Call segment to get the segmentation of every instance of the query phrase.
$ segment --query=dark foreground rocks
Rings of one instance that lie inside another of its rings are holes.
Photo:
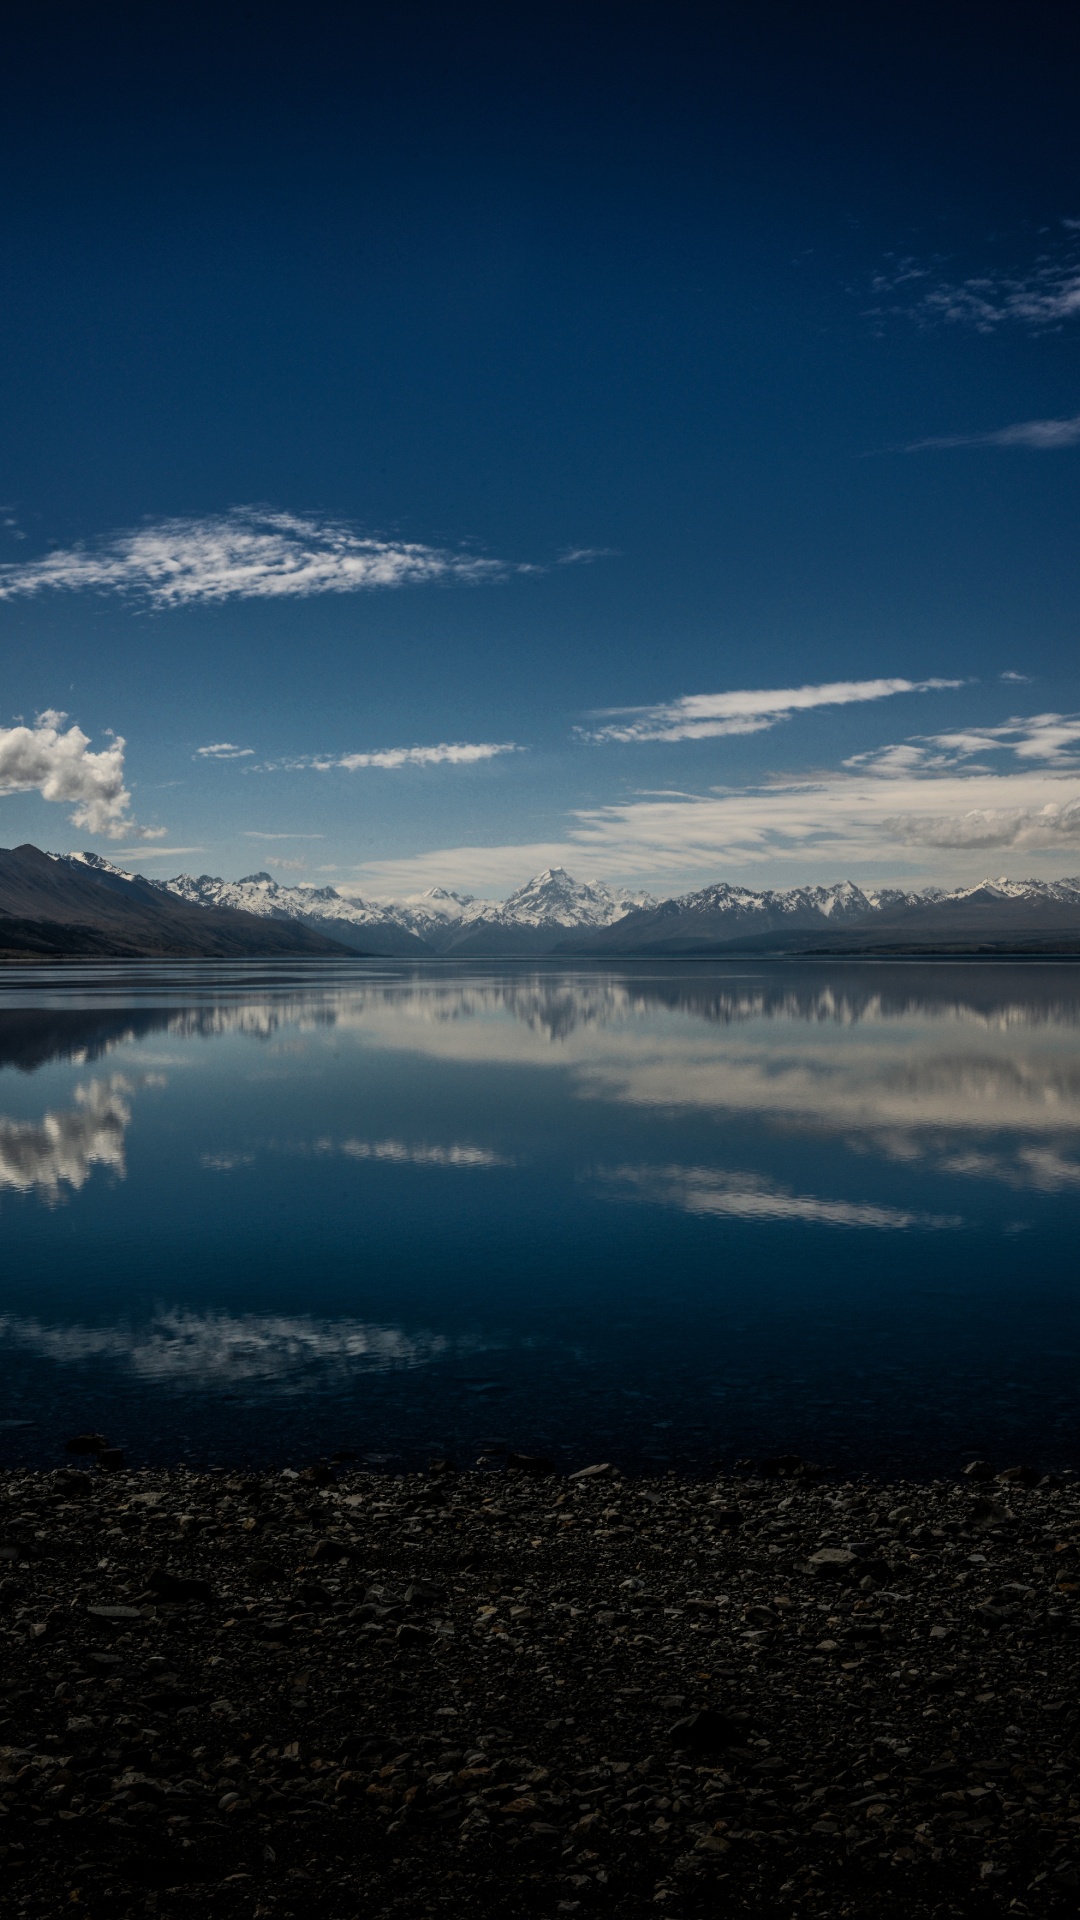
[[[1023,1476],[931,1485],[811,1484],[786,1472],[697,1483],[624,1481],[608,1468],[567,1480],[526,1469],[506,1473],[201,1475],[93,1469],[0,1477],[0,1884],[12,1915],[232,1915],[271,1920],[372,1916],[809,1915],[1036,1915],[1074,1912],[1080,1902],[1080,1490]]]

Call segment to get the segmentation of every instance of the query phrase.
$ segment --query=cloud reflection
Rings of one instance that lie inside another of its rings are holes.
[[[274,1075],[287,1085],[285,1054],[294,1044],[333,1075],[331,1055],[371,1052],[423,1062],[432,1077],[447,1067],[541,1070],[562,1076],[567,1098],[671,1116],[751,1119],[764,1130],[824,1134],[859,1152],[1050,1195],[1073,1189],[1080,1146],[1080,970],[1066,966],[690,964],[513,968],[375,962],[320,966],[317,984],[290,966],[252,968],[250,977],[154,972],[164,1005],[119,1011],[113,975],[108,1008],[0,1010],[0,1058],[31,1072],[54,1047],[73,1060],[166,1033],[178,1058],[234,1074],[224,1051],[186,1043],[238,1039],[275,1051]],[[76,1190],[95,1161],[123,1170],[124,1096],[118,1089],[96,1129],[89,1106],[36,1123],[0,1122],[0,1183],[56,1195]],[[285,1139],[246,1142],[243,1155],[209,1144],[202,1164],[222,1174],[250,1164],[249,1152],[332,1153],[378,1165],[478,1168],[515,1164],[517,1141],[426,1140],[423,1132],[364,1130],[360,1112],[351,1112],[336,1136],[293,1146]]]
[[[107,1079],[96,1079],[75,1089],[73,1108],[47,1112],[40,1121],[19,1121],[0,1115],[0,1188],[23,1193],[36,1192],[48,1205],[57,1205],[86,1184],[95,1165],[106,1167],[120,1180],[125,1176],[125,1137],[131,1118],[132,1083],[119,1074]]]
[[[936,1216],[870,1203],[844,1201],[791,1192],[760,1174],[695,1166],[630,1166],[597,1170],[595,1177],[610,1188],[613,1196],[672,1208],[691,1214],[757,1222],[798,1222],[835,1227],[886,1230],[958,1228],[964,1224],[959,1216]]]
[[[49,1325],[32,1317],[0,1316],[0,1342],[62,1366],[111,1363],[140,1384],[221,1392],[237,1389],[283,1394],[314,1392],[346,1384],[358,1375],[420,1368],[449,1357],[480,1351],[480,1341],[348,1319],[320,1319],[307,1315],[197,1313],[177,1308],[162,1310],[144,1325]]]

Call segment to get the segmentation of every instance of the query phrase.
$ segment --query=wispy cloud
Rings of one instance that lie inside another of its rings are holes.
[[[131,796],[124,783],[124,739],[114,734],[109,745],[94,753],[88,736],[62,712],[47,710],[38,715],[32,726],[20,724],[0,729],[0,793],[37,791],[45,800],[72,805],[71,823],[93,834],[114,838],[135,836],[148,840],[164,836],[166,828],[140,828],[130,814]]]
[[[762,732],[802,711],[878,700],[896,695],[957,688],[962,681],[933,678],[916,682],[901,678],[884,678],[862,681],[846,681],[782,689],[743,690],[687,696],[653,706],[605,710],[600,716],[610,723],[597,729],[576,729],[585,738],[594,742],[682,741]]]
[[[581,879],[616,878],[664,886],[671,878],[796,862],[841,875],[855,863],[872,862],[879,868],[930,848],[972,855],[995,849],[1060,853],[1080,846],[1080,718],[1046,714],[996,727],[918,738],[856,757],[837,770],[806,778],[690,794],[640,796],[619,804],[575,810],[563,838],[525,845],[459,846],[393,861],[367,862],[360,884],[392,894],[441,883],[486,890],[513,884],[543,867],[562,865]]]
[[[161,846],[152,848],[141,846],[132,848],[117,850],[116,858],[147,859],[168,859],[204,852],[204,846]]]
[[[1067,715],[1050,712],[1023,718],[1016,717],[997,727],[974,728],[917,737],[852,757],[844,764],[850,768],[868,768],[887,776],[904,776],[919,771],[932,775],[956,769],[975,759],[1009,752],[1021,760],[1080,770],[1080,715]]]
[[[1077,221],[1066,220],[1061,223],[1067,237],[1045,250],[1027,268],[988,271],[953,281],[942,270],[940,261],[922,262],[911,258],[893,259],[871,284],[878,305],[872,310],[875,314],[905,313],[924,324],[941,323],[969,327],[986,334],[1005,326],[1020,326],[1036,332],[1056,328],[1080,315],[1080,258],[1076,238]]]
[[[160,609],[243,598],[287,598],[438,582],[483,583],[538,569],[524,564],[511,564],[458,549],[447,549],[366,534],[348,523],[245,506],[215,517],[170,519],[119,534],[97,546],[54,551],[40,560],[0,566],[0,600],[55,590],[132,594]]]
[[[220,742],[197,748],[194,757],[221,760],[230,760],[254,755],[254,749],[242,747],[234,743]]]
[[[430,766],[440,764],[465,765],[524,750],[514,743],[442,743],[435,746],[385,749],[371,752],[359,752],[343,755],[334,764],[346,769],[377,768],[392,769],[404,766]]]
[[[288,770],[304,770],[329,771],[337,768],[353,771],[369,768],[393,770],[408,766],[425,767],[443,764],[468,765],[488,760],[498,756],[525,751],[523,747],[511,742],[497,743],[442,743],[430,746],[399,747],[334,755],[306,756],[267,766],[268,772],[282,766]]]
[[[987,432],[933,437],[909,443],[904,450],[910,453],[926,451],[973,447],[1021,448],[1039,451],[1057,451],[1080,445],[1080,415],[1070,417],[1028,420]]]
[[[244,830],[242,837],[252,838],[263,841],[278,842],[286,840],[303,840],[307,841],[322,840],[325,836],[321,833],[282,832],[276,833],[254,830]]]

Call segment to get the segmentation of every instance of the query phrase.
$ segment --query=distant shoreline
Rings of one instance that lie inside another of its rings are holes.
[[[354,962],[451,969],[485,964],[528,970],[539,965],[617,967],[645,963],[766,962],[770,963],[995,960],[1080,962],[1080,938],[1071,947],[1025,946],[1007,942],[926,946],[809,947],[801,949],[724,947],[706,949],[561,952],[527,954],[485,953],[413,955],[362,953],[344,948],[337,953],[269,952],[263,950],[215,955],[181,950],[149,953],[62,950],[54,952],[0,950],[0,967],[100,964],[146,964],[184,962],[209,966],[249,964],[254,961],[322,966]]]

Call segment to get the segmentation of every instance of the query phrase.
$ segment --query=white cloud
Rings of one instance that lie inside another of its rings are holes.
[[[169,858],[185,856],[206,851],[202,846],[179,846],[147,847],[142,846],[133,848],[117,850],[116,858],[121,859],[126,858],[143,860]]]
[[[370,752],[360,752],[343,755],[332,764],[351,770],[369,767],[391,769],[407,765],[424,766],[439,764],[471,764],[498,756],[524,750],[513,743],[443,743],[427,747],[396,748]]]
[[[589,740],[627,742],[656,741],[671,742],[759,732],[771,728],[797,712],[877,700],[900,694],[957,688],[963,682],[938,678],[916,682],[900,678],[848,681],[783,689],[745,690],[688,696],[653,706],[607,710],[603,716],[613,722],[596,730],[577,729]]]
[[[899,289],[914,285],[920,290],[917,299],[876,306],[875,314],[905,312],[926,324],[940,323],[971,327],[982,333],[992,333],[1000,327],[1018,325],[1036,332],[1058,327],[1080,315],[1080,262],[1073,237],[1066,242],[1041,254],[1029,269],[1016,272],[991,271],[952,282],[941,275],[936,264],[923,266],[909,259],[896,262],[875,278],[871,288],[878,299],[889,302]],[[1072,234],[1078,223],[1066,220],[1061,225]]]
[[[976,434],[943,436],[924,439],[908,444],[904,451],[911,452],[970,447],[1017,447],[1033,450],[1061,450],[1080,445],[1080,415],[1065,418],[1037,419],[1013,424],[1004,428]]]
[[[241,747],[233,743],[220,742],[198,748],[194,757],[199,757],[226,760],[250,756],[254,753],[254,749]]]
[[[1020,760],[1067,768],[1080,767],[1073,750],[1080,747],[1080,715],[1049,712],[1023,718],[1016,717],[997,727],[974,728],[923,736],[851,757],[845,764],[850,768],[869,768],[884,775],[905,774],[919,770],[932,774],[959,768],[974,758],[1010,752]]]
[[[176,518],[115,536],[98,547],[58,550],[37,561],[0,566],[0,600],[51,589],[133,593],[162,608],[243,598],[286,598],[453,580],[477,584],[535,570],[454,550],[367,535],[346,523],[246,506],[202,519]]]
[[[1073,800],[1064,804],[1045,803],[1041,806],[976,808],[960,813],[934,815],[908,812],[882,822],[886,830],[894,832],[897,839],[908,846],[962,851],[1071,848],[1080,846],[1080,794]]]
[[[515,743],[499,743],[442,743],[430,746],[400,747],[335,755],[307,756],[283,763],[288,770],[304,770],[329,771],[337,768],[352,772],[364,768],[395,769],[407,766],[458,765],[473,764],[503,755],[526,750]],[[271,763],[266,770],[275,770]]]
[[[623,879],[664,888],[673,876],[712,878],[736,870],[797,862],[838,878],[859,862],[888,871],[920,849],[952,849],[960,853],[996,848],[1061,853],[1080,846],[1080,781],[1051,768],[1014,773],[975,771],[929,776],[918,767],[906,774],[846,770],[816,778],[675,799],[648,799],[574,812],[565,838],[546,842],[482,847],[461,845],[414,856],[368,863],[360,870],[362,888],[394,895],[441,883],[483,891],[504,888],[545,867],[562,865],[580,879]]]
[[[0,729],[0,793],[37,791],[48,801],[72,805],[71,823],[92,833],[114,838],[135,835],[148,839],[159,837],[167,830],[140,828],[130,815],[130,794],[124,784],[124,739],[113,735],[110,745],[97,752],[90,751],[90,740],[76,724],[66,725],[67,715],[48,709],[39,715],[32,726],[22,724]]]

